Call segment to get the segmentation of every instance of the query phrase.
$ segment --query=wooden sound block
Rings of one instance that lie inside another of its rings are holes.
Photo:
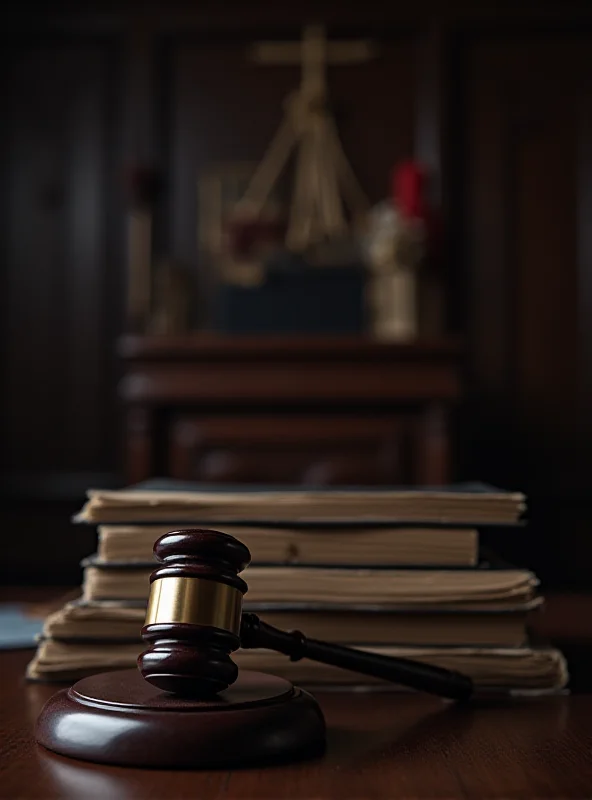
[[[256,672],[242,671],[233,686],[208,701],[188,699],[161,691],[144,680],[137,669],[131,669],[99,674],[79,681],[69,689],[61,690],[46,703],[37,722],[36,738],[41,745],[61,755],[94,762],[125,766],[171,768],[226,768],[300,759],[320,754],[324,748],[325,724],[320,708],[312,696],[281,678]]]

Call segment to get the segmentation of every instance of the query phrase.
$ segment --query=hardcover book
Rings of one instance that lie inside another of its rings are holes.
[[[121,490],[90,489],[87,501],[75,520],[81,522],[111,523],[188,522],[206,524],[222,523],[259,524],[329,523],[352,524],[434,523],[445,525],[510,525],[518,522],[526,507],[524,494],[504,491],[484,484],[462,484],[457,486],[426,488],[382,488],[344,487],[333,489],[319,489],[296,487],[215,487],[163,481],[156,481]]]

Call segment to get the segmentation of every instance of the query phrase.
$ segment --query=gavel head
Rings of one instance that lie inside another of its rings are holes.
[[[210,530],[190,529],[170,532],[159,538],[154,547],[154,553],[162,565],[151,574],[151,587],[146,619],[141,636],[151,646],[138,657],[138,666],[143,677],[158,688],[185,696],[209,697],[225,689],[237,679],[238,669],[229,654],[239,648],[242,600],[248,586],[238,575],[250,562],[250,553],[247,547],[230,535]]]

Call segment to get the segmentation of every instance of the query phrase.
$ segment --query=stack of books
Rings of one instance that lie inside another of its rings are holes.
[[[144,646],[140,638],[149,590],[149,577],[155,565],[152,549],[156,538],[172,529],[207,526],[234,535],[248,546],[254,559],[243,575],[249,585],[243,606],[276,627],[301,630],[308,636],[388,655],[407,657],[467,673],[480,688],[514,691],[555,691],[566,685],[568,677],[563,655],[551,647],[531,645],[528,638],[528,615],[542,604],[536,577],[531,571],[509,567],[479,553],[479,530],[486,526],[517,526],[525,509],[524,495],[505,492],[480,484],[424,490],[305,490],[292,488],[201,490],[193,486],[151,483],[124,491],[91,490],[76,522],[98,525],[98,551],[84,562],[82,596],[48,617],[37,652],[28,669],[28,677],[40,680],[69,680],[107,669],[133,666]],[[265,650],[239,650],[233,657],[240,667],[272,672],[302,684],[370,684],[373,679],[306,660],[291,662],[286,656]]]

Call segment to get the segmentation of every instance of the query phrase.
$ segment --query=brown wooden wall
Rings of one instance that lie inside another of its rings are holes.
[[[533,497],[534,528],[517,543],[507,543],[508,555],[531,563],[553,582],[580,583],[590,579],[592,550],[587,533],[592,507],[588,492],[592,449],[588,408],[592,393],[592,106],[592,11],[583,3],[538,3],[531,12],[521,5],[418,3],[401,7],[370,1],[363,3],[306,2],[290,5],[260,2],[138,4],[130,2],[23,4],[13,8],[0,35],[2,117],[0,163],[0,328],[2,383],[0,398],[0,459],[8,510],[2,521],[31,535],[28,544],[15,544],[11,576],[23,577],[29,567],[30,541],[35,541],[34,579],[73,575],[77,559],[88,550],[89,536],[69,532],[66,516],[80,504],[84,487],[97,482],[118,484],[120,470],[114,338],[121,332],[125,258],[123,173],[134,162],[155,163],[164,173],[166,189],[156,222],[157,249],[192,265],[203,298],[211,284],[196,260],[197,172],[208,161],[259,159],[277,124],[281,99],[298,79],[296,68],[252,66],[244,57],[246,45],[259,38],[298,36],[302,23],[321,18],[333,36],[371,36],[381,44],[381,58],[364,66],[332,68],[328,77],[344,143],[359,177],[374,201],[386,194],[390,164],[413,153],[434,169],[433,196],[444,212],[451,329],[466,337],[469,399],[461,415],[462,446],[458,477],[480,477],[527,490]],[[49,546],[54,531],[60,545]]]

